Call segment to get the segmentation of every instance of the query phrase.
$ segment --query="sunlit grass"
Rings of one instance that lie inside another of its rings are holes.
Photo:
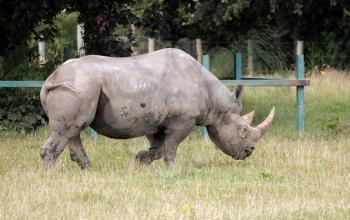
[[[66,150],[59,159],[55,170],[47,172],[42,169],[39,150],[49,132],[45,127],[34,134],[25,136],[14,132],[0,132],[0,219],[77,219],[245,219],[350,219],[350,166],[349,105],[350,86],[348,81],[343,80],[335,81],[329,77],[312,79],[312,86],[306,89],[306,132],[301,135],[295,132],[294,107],[294,89],[287,90],[283,88],[266,88],[246,89],[244,98],[246,111],[256,108],[257,114],[256,123],[266,115],[272,105],[276,105],[277,116],[271,131],[259,143],[253,155],[244,161],[235,161],[218,150],[212,143],[201,138],[197,129],[181,145],[178,150],[176,166],[167,169],[162,161],[157,161],[149,166],[138,166],[133,159],[138,151],[147,148],[147,141],[143,138],[128,140],[114,140],[99,136],[96,141],[89,139],[87,131],[83,135],[83,140],[93,167],[87,171],[81,171],[76,164],[71,162]],[[337,126],[328,128],[323,116],[339,117]],[[340,111],[333,111],[334,103],[339,103]]]
[[[311,82],[311,86],[305,87],[305,134],[313,136],[333,136],[341,133],[350,135],[350,81],[349,74],[345,75],[332,71],[328,71],[328,74],[323,76],[318,75],[310,77]],[[268,113],[273,106],[276,106],[276,114],[273,127],[269,133],[279,137],[293,137],[296,133],[296,91],[295,87],[253,87],[245,88],[243,100],[243,106],[245,113],[255,109],[256,113],[253,123],[259,123]]]

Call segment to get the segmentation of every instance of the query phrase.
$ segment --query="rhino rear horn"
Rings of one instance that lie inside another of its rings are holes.
[[[274,116],[275,112],[275,108],[273,105],[273,107],[266,119],[261,123],[255,127],[257,128],[255,129],[258,129],[260,133],[260,137],[262,137],[267,131],[269,127],[272,123]]]
[[[255,112],[256,111],[252,111],[248,113],[242,116],[241,116],[244,121],[250,125],[252,124],[250,123],[252,123]]]

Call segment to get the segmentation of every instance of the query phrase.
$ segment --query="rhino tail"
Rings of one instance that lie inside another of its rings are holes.
[[[45,89],[47,92],[47,93],[51,90],[55,89],[59,87],[64,87],[76,93],[79,93],[79,91],[73,87],[70,83],[71,82],[64,82],[60,83],[53,83],[44,85]]]
[[[72,86],[70,82],[63,82],[59,83],[45,83],[42,88],[40,92],[40,97],[41,103],[46,113],[46,99],[49,92],[50,91],[55,89],[59,87],[63,87],[68,89],[76,93],[79,93],[79,91]]]

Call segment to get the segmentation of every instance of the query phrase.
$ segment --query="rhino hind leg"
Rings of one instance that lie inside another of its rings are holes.
[[[69,144],[68,142],[68,147],[70,151],[70,156],[71,160],[75,162],[79,165],[81,169],[88,169],[90,165],[90,162],[82,143],[80,135],[79,135],[70,139]]]
[[[53,168],[57,159],[64,149],[69,140],[68,138],[62,135],[58,132],[52,132],[48,139],[41,150],[40,151],[40,155],[43,160],[43,165],[45,169],[49,169]]]
[[[73,127],[63,127],[64,124],[58,123],[57,122],[53,124],[60,124],[60,126],[51,126],[52,131],[48,139],[40,151],[40,155],[43,161],[43,165],[45,169],[52,169],[54,166],[57,159],[64,149],[67,144],[69,144],[70,156],[73,161],[77,162],[80,167],[84,169],[89,167],[89,160],[83,147],[80,136],[80,132],[81,128],[73,126]],[[52,125],[52,121],[50,121],[50,125]]]
[[[163,149],[162,149],[164,142],[165,135],[164,135],[163,131],[158,133],[146,136],[150,144],[150,146],[149,150],[145,151],[146,150],[141,151],[137,154],[136,159],[140,164],[149,164],[153,161],[156,160],[161,159],[163,155],[162,156]]]
[[[79,164],[83,168],[88,167],[89,161],[80,139],[80,132],[90,124],[94,119],[97,106],[97,102],[99,93],[97,92],[92,93],[92,91],[88,92],[82,92],[77,95],[76,93],[66,89],[57,88],[49,92],[45,101],[46,105],[47,114],[50,120],[49,121],[51,132],[50,136],[41,150],[40,154],[44,164],[44,168],[48,169],[53,168],[55,162],[64,149],[67,144],[69,144],[71,152],[73,152],[71,158]]]

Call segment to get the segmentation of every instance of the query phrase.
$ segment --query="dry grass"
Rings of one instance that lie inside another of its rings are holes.
[[[274,129],[258,145],[256,150],[251,157],[244,161],[234,161],[216,149],[212,143],[199,138],[198,132],[194,132],[179,148],[176,165],[170,169],[166,168],[162,161],[157,161],[148,167],[140,167],[134,161],[134,157],[139,150],[147,148],[146,140],[142,138],[124,141],[111,140],[100,136],[96,141],[91,140],[84,133],[84,142],[89,156],[92,162],[92,170],[82,171],[70,161],[67,151],[61,155],[55,170],[48,172],[42,171],[39,150],[49,132],[45,128],[35,134],[25,136],[12,132],[1,132],[0,141],[0,219],[120,219],[339,219],[350,219],[350,137],[345,130],[347,126],[334,130],[325,130],[326,134],[315,132],[317,126],[302,136],[295,134],[286,135],[283,131],[284,118],[280,115],[277,119]],[[336,96],[350,91],[344,84],[344,80],[340,80],[336,91],[332,90],[335,86],[327,80],[315,78],[313,84],[328,88],[322,95],[331,98],[332,92],[339,102],[348,98]],[[311,87],[305,91],[312,101],[317,99],[319,93],[317,88]],[[261,96],[269,97],[272,88],[266,88],[266,93]],[[247,90],[247,100],[256,92]]]

